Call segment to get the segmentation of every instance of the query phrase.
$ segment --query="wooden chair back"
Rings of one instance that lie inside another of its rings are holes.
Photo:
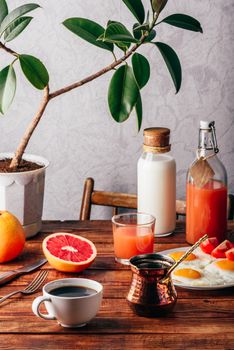
[[[82,200],[80,212],[80,220],[90,220],[91,211],[92,205],[106,206],[113,207],[113,215],[118,213],[119,208],[137,209],[137,194],[130,194],[118,192],[111,192],[94,190],[94,178],[87,178],[85,181]],[[176,209],[177,215],[185,215],[186,206],[185,201],[177,200],[176,203]]]
[[[83,194],[80,212],[80,220],[90,220],[91,212],[92,205],[106,206],[113,207],[113,215],[118,213],[119,208],[137,209],[137,195],[118,192],[111,192],[94,190],[94,178],[86,178],[84,185]],[[176,200],[176,212],[177,216],[185,216],[186,212],[186,202],[182,200]],[[234,217],[234,195],[230,194],[228,196],[228,219],[233,221]]]
[[[107,206],[113,207],[113,215],[117,214],[119,208],[137,209],[137,196],[133,194],[122,193],[118,192],[114,192],[100,191],[94,190],[94,178],[87,178],[85,181],[82,200],[80,212],[80,220],[89,220],[90,218],[92,205]]]

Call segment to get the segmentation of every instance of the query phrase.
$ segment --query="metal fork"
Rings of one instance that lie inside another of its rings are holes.
[[[19,293],[23,294],[27,294],[27,295],[35,293],[42,285],[46,278],[47,278],[48,272],[47,270],[41,270],[33,280],[29,283],[25,289],[19,290],[12,292],[7,295],[0,298],[0,303],[1,303],[12,296]]]

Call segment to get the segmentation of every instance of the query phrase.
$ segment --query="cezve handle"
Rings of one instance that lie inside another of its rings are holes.
[[[24,272],[20,272],[12,270],[13,271],[10,271],[0,274],[0,285],[4,284],[12,280],[16,277],[22,274]]]

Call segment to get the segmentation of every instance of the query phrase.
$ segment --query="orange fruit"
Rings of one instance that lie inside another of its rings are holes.
[[[91,265],[95,258],[97,254],[96,248],[94,244],[89,240],[83,237],[74,234],[59,232],[50,235],[43,240],[42,246],[44,254],[51,266],[60,271],[67,272],[79,272],[85,269]]]
[[[20,254],[23,249],[25,242],[25,234],[22,226],[16,217],[7,211],[0,211],[0,263],[6,262],[14,259]]]

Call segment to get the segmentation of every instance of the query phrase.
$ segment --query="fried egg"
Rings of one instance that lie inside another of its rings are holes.
[[[214,275],[205,269],[200,269],[192,267],[188,267],[184,264],[180,264],[177,269],[176,268],[174,272],[172,272],[172,277],[174,281],[177,281],[184,284],[184,285],[195,286],[200,286],[198,287],[205,286],[222,285],[224,282],[222,277],[217,275],[214,279]]]
[[[209,263],[216,260],[216,258],[215,258],[209,254],[203,252],[201,248],[199,247],[194,250],[194,254],[196,254],[196,256],[201,260],[205,262],[203,263]]]
[[[211,263],[207,266],[205,267],[205,271],[209,272],[211,276],[212,275],[214,279],[215,280],[222,278],[220,279],[222,279],[224,283],[233,283],[234,281],[234,261],[233,261],[226,259],[217,259],[217,260]]]
[[[175,251],[169,254],[170,258],[171,257],[176,261],[177,261],[183,256],[184,252],[185,251]],[[184,261],[192,261],[197,259],[197,258],[195,254],[191,253]]]
[[[210,287],[220,285],[230,284],[234,284],[234,261],[226,259],[217,259],[208,254],[204,253],[198,246],[184,261],[182,261],[172,273],[172,277],[173,281],[185,286],[202,287]],[[171,257],[177,262],[181,257],[184,254],[185,250],[175,250],[167,254]]]
[[[198,251],[198,255],[196,252],[192,253],[184,260],[183,259],[183,264],[184,264],[188,267],[194,268],[193,267],[202,269],[204,267],[212,261],[214,259],[208,259],[204,256],[203,257],[200,251]],[[172,252],[168,255],[171,257],[176,261],[178,261],[182,256],[185,252],[186,251],[175,251],[173,252]],[[203,254],[205,255],[207,254]]]
[[[180,282],[186,285],[195,286],[197,286],[210,285],[210,281],[208,277],[207,279],[208,274],[207,272],[206,277],[202,270],[196,268],[186,267],[187,266],[181,264],[172,274],[173,280]]]

